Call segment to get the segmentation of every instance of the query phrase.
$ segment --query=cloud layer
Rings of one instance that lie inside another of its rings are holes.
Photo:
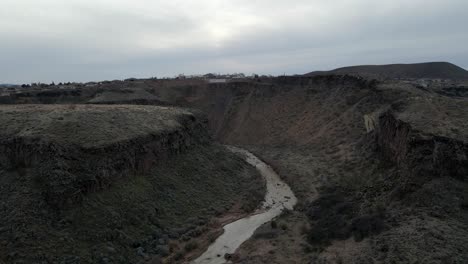
[[[24,83],[28,82],[75,81],[118,79],[130,77],[173,76],[179,73],[236,72],[271,74],[294,74],[349,65],[433,61],[450,61],[468,69],[468,34],[466,30],[468,0],[414,0],[410,1],[396,0],[373,1],[369,0],[297,0],[289,1],[267,0],[201,0],[195,1],[125,0],[3,0],[0,12],[0,82]]]

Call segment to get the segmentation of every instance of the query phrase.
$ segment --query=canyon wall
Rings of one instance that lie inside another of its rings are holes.
[[[382,114],[379,118],[379,125],[377,131],[377,141],[383,158],[392,162],[414,179],[426,179],[434,177],[452,177],[463,181],[467,181],[468,169],[468,143],[461,138],[452,138],[430,133],[416,129],[409,123],[398,118],[398,114],[389,111]]]
[[[29,118],[42,119],[49,115],[57,116],[58,111],[65,117],[70,110],[64,107],[56,106],[52,113],[37,104],[34,108],[25,109],[20,106],[8,107],[2,112],[17,111],[22,112],[21,116],[3,122],[17,123],[17,128],[4,131],[0,139],[0,167],[6,170],[32,170],[37,182],[44,188],[44,195],[49,204],[60,207],[80,200],[87,193],[105,189],[120,178],[140,174],[146,174],[156,165],[165,162],[168,158],[181,153],[190,148],[197,146],[210,144],[211,139],[207,131],[207,120],[201,115],[195,115],[187,111],[174,111],[171,115],[173,125],[162,126],[158,129],[149,129],[144,133],[126,136],[121,140],[111,140],[94,143],[92,138],[86,143],[59,137],[48,137],[47,133],[30,135],[23,132],[28,130],[39,131],[48,127],[55,127],[59,131],[63,125],[57,124],[63,121],[66,127],[66,120],[57,119],[52,121],[29,122]],[[103,107],[95,108],[91,106],[80,106],[82,112],[80,118],[84,120],[94,111],[101,111],[101,115],[107,115],[111,112],[118,110],[118,107]],[[158,116],[165,110],[150,106],[142,109],[146,116]],[[145,123],[128,122],[121,116],[121,120],[111,119],[120,126],[145,126]],[[96,123],[94,129],[97,130],[110,121],[103,117],[102,124]],[[92,135],[92,131],[83,130],[75,133]],[[32,112],[43,112],[37,116]],[[151,122],[151,120],[141,120],[141,122]]]

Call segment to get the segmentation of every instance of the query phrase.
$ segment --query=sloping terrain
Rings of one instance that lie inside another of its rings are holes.
[[[198,120],[193,113],[179,108],[174,108],[151,106],[135,106],[129,105],[107,106],[79,105],[8,105],[0,107],[1,114],[0,121],[3,125],[0,137],[5,140],[13,140],[13,138],[26,138],[30,139],[39,138],[44,141],[86,148],[95,148],[127,141],[137,138],[149,137],[164,134],[176,133],[185,129],[192,130],[189,136],[200,137],[201,141],[208,141],[208,136],[203,134],[203,129],[207,122],[200,116]]]
[[[271,223],[264,225],[231,259],[239,263],[464,263],[468,257],[468,231],[467,181],[468,163],[467,159],[468,83],[457,79],[466,79],[466,71],[448,63],[427,63],[414,65],[367,66],[359,68],[345,68],[341,74],[319,73],[308,76],[261,78],[213,84],[200,80],[144,80],[106,83],[87,90],[83,88],[80,98],[68,95],[60,100],[87,102],[107,89],[143,89],[168,104],[199,109],[206,113],[210,134],[217,140],[247,149],[271,165],[293,190],[299,200],[296,210],[283,215]],[[18,97],[22,102],[35,101],[35,97]]]
[[[306,74],[306,76],[312,76],[332,74],[343,74],[358,75],[373,78],[390,78],[413,79],[419,79],[423,78],[432,79],[445,79],[468,80],[468,71],[451,63],[443,62],[431,62],[427,63],[407,64],[374,65],[369,65],[345,67],[329,71],[317,71]]]
[[[133,104],[148,105],[152,104],[157,105],[164,104],[161,100],[153,94],[149,93],[142,89],[122,89],[120,90],[116,90],[104,91],[98,94],[92,99],[88,101],[88,103],[95,104]]]
[[[174,100],[180,104],[200,108],[208,113],[215,136],[221,141],[247,148],[273,166],[292,188],[300,200],[297,210],[281,217],[276,224],[264,226],[252,240],[243,245],[234,259],[241,263],[306,263],[312,261],[321,261],[325,263],[368,263],[375,260],[384,263],[414,263],[414,261],[460,263],[466,258],[467,219],[466,196],[468,189],[466,182],[467,155],[465,142],[468,102],[463,97],[439,94],[440,88],[422,89],[417,83],[397,82],[378,82],[357,77],[333,75],[312,77],[285,77],[248,83],[235,83],[210,85],[199,89],[178,87],[180,97]],[[401,139],[390,124],[408,128]]]
[[[213,144],[205,128],[206,124],[203,117],[182,109],[150,106],[43,105],[0,106],[2,130],[0,137],[0,262],[15,263],[136,263],[172,253],[179,242],[188,241],[206,231],[212,218],[229,210],[234,206],[247,211],[253,210],[263,198],[263,182],[255,169],[220,145]]]

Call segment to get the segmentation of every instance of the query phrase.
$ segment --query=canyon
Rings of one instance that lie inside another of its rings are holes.
[[[54,263],[90,263],[107,260],[111,263],[184,263],[196,259],[221,235],[223,226],[248,216],[260,208],[265,194],[265,183],[259,173],[240,156],[222,145],[231,145],[247,150],[271,167],[291,189],[297,198],[297,205],[263,224],[233,253],[226,255],[232,263],[462,263],[467,259],[468,187],[466,175],[468,171],[468,83],[450,65],[437,63],[425,67],[408,65],[385,75],[386,69],[356,68],[349,72],[323,72],[306,75],[233,79],[223,83],[209,82],[203,79],[137,79],[103,82],[93,85],[75,84],[39,89],[25,89],[1,98],[1,123],[8,128],[1,134],[2,216],[5,223],[18,223],[1,226],[0,259],[8,262],[42,260]],[[122,219],[117,226],[106,227],[106,220],[116,214]],[[43,256],[31,254],[39,246],[33,241],[46,241]],[[68,245],[63,252],[51,250],[63,240]],[[37,230],[26,226],[39,218]],[[93,229],[79,230],[95,226],[107,231],[98,233]],[[87,248],[98,247],[90,254]],[[108,247],[120,252],[112,254]]]

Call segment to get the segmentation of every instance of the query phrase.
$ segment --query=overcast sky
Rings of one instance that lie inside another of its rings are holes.
[[[0,83],[12,83],[107,80],[131,77],[172,76],[180,73],[189,74],[213,72],[221,73],[236,72],[267,74],[295,74],[350,65],[447,61],[468,69],[468,0],[253,0],[200,0],[194,1],[166,0],[0,0]]]

